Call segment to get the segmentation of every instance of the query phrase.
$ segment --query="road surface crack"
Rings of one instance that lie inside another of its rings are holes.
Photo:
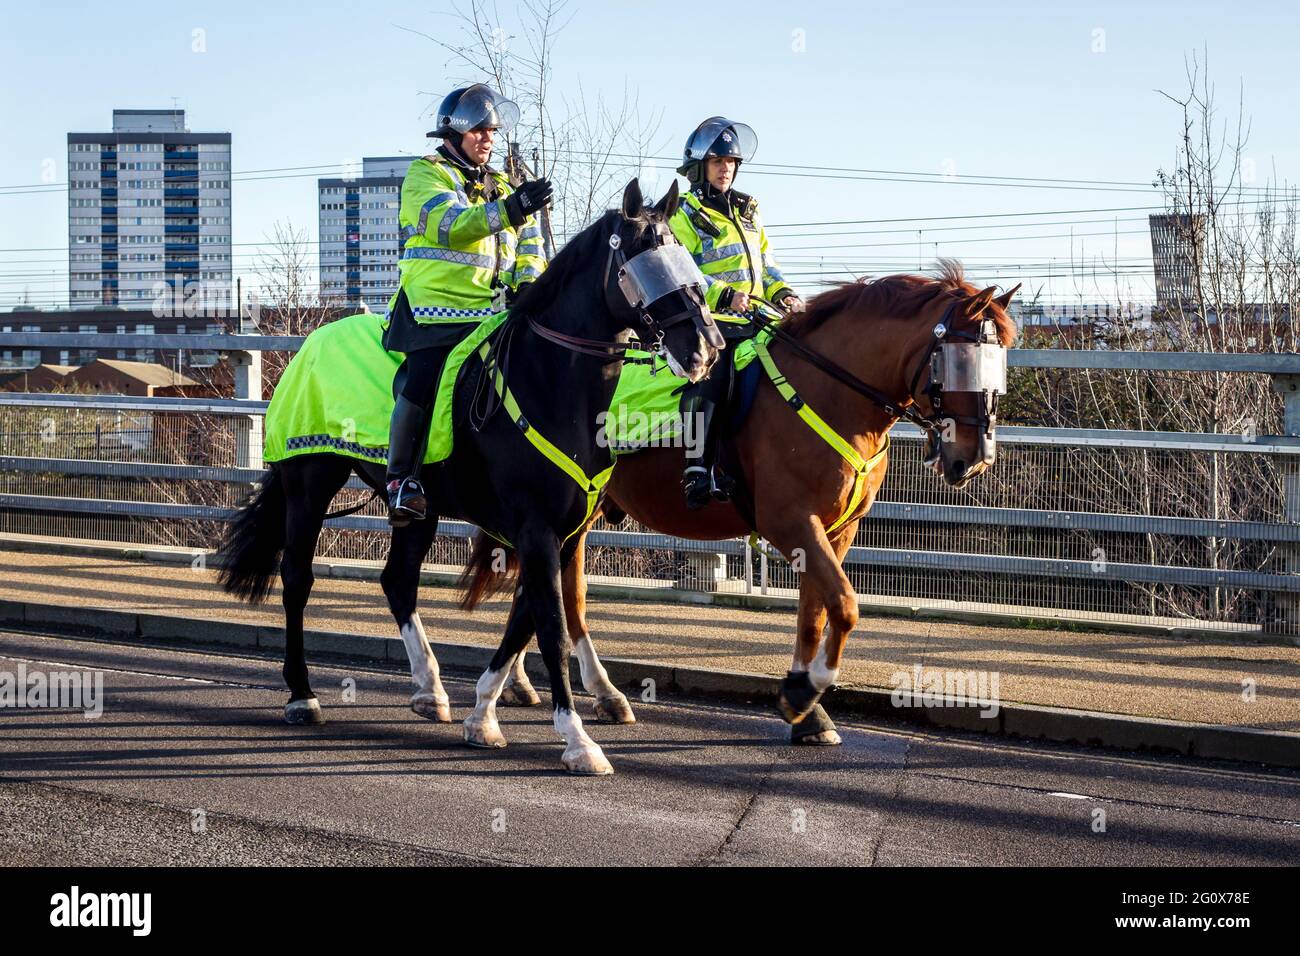
[[[722,864],[727,851],[735,838],[740,831],[761,793],[766,789],[777,761],[773,761],[768,766],[757,786],[748,796],[744,805],[731,827],[726,836],[715,850],[696,860],[694,865],[701,866],[713,866]]]

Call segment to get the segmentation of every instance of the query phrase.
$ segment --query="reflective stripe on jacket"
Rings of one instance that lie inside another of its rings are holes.
[[[744,219],[735,211],[729,216],[703,203],[695,190],[683,197],[670,223],[674,233],[691,254],[709,283],[705,296],[710,308],[716,311],[720,296],[727,287],[774,301],[788,286],[770,249],[765,230],[756,211],[751,219]],[[719,321],[743,323],[745,318],[724,313],[714,315]],[[713,236],[693,220],[703,216],[719,235]]]
[[[541,231],[534,216],[517,229],[509,224],[504,200],[513,190],[504,174],[492,170],[488,174],[495,183],[497,199],[487,200],[482,183],[471,182],[458,166],[435,154],[432,160],[423,158],[413,161],[401,186],[399,264],[401,283],[417,323],[469,322],[494,313],[493,299],[498,287],[516,288],[519,283],[537,279],[546,266]]]

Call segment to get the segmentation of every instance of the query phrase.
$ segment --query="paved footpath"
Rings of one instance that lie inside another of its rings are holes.
[[[1300,732],[1300,647],[1144,634],[1021,628],[889,616],[865,614],[849,643],[839,683],[849,687],[894,687],[894,675],[920,666],[926,670],[998,672],[1001,701],[1213,724]],[[219,591],[212,571],[180,565],[95,556],[9,551],[0,546],[0,599],[88,609],[109,608],[213,621],[240,621],[279,627],[282,621],[277,590],[263,608],[251,609]],[[789,667],[794,631],[794,612],[646,601],[616,601],[592,597],[588,618],[601,656],[781,676]],[[377,582],[319,576],[307,614],[308,629],[397,637]],[[453,589],[426,585],[421,592],[421,613],[431,640],[496,647],[504,625],[507,603],[497,600],[470,616],[457,609]]]
[[[958,734],[913,732],[886,725],[841,720],[844,747],[811,750],[784,745],[785,727],[767,711],[667,699],[636,704],[639,722],[630,726],[590,726],[618,771],[610,778],[570,778],[559,767],[560,746],[544,709],[503,709],[501,722],[511,745],[495,753],[471,750],[459,743],[459,725],[434,725],[409,713],[407,677],[399,671],[346,665],[316,666],[313,674],[329,723],[318,727],[288,727],[280,719],[284,696],[273,660],[0,632],[0,670],[98,670],[105,675],[105,711],[95,720],[70,710],[0,710],[0,864],[613,864],[940,864],[1293,865],[1300,859],[1300,774],[1176,758],[1156,759]],[[453,679],[448,685],[456,717],[463,717],[473,697],[470,683]],[[347,680],[355,681],[355,702],[340,699]]]

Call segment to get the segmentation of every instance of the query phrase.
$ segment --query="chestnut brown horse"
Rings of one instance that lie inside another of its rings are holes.
[[[732,440],[745,494],[742,504],[715,502],[698,511],[687,510],[680,483],[685,451],[681,448],[651,448],[620,457],[607,490],[606,510],[621,510],[655,531],[691,539],[720,540],[758,532],[801,571],[796,636],[791,671],[783,683],[779,705],[797,743],[833,745],[840,739],[818,699],[836,680],[846,640],[858,620],[858,598],[841,564],[886,475],[889,430],[901,416],[922,422],[930,435],[925,459],[948,484],[960,487],[993,464],[996,399],[990,409],[986,393],[940,390],[931,376],[932,357],[950,336],[966,341],[993,338],[997,353],[1013,344],[1017,331],[1006,311],[1016,288],[995,299],[996,288],[980,290],[964,281],[960,264],[944,260],[937,278],[903,274],[844,285],[812,298],[806,312],[785,318],[768,354],[797,394],[793,400],[762,373],[752,409]],[[581,666],[585,686],[597,696],[597,716],[621,722],[635,720],[624,696],[610,683],[596,655],[585,618],[584,548],[580,546],[563,572],[566,624]],[[466,607],[507,583],[493,576],[482,546],[466,571]],[[796,413],[801,403],[814,410],[857,453],[857,467]],[[502,703],[531,704],[537,698],[523,671],[523,653],[516,656]],[[516,600],[512,620],[527,612]]]

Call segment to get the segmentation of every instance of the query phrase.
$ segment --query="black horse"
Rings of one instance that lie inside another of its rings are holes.
[[[470,424],[468,387],[456,389],[454,450],[449,460],[422,468],[421,480],[430,497],[430,518],[395,529],[380,581],[410,658],[416,689],[411,706],[419,715],[448,723],[451,710],[417,612],[419,569],[434,540],[439,516],[468,520],[512,544],[500,554],[521,569],[512,617],[516,634],[521,620],[534,627],[551,684],[555,727],[566,741],[563,765],[574,773],[609,773],[612,769],[574,711],[569,680],[570,645],[562,602],[561,573],[573,557],[580,535],[572,535],[589,514],[589,491],[534,446],[527,433],[544,436],[589,477],[610,466],[609,451],[598,444],[597,415],[608,409],[622,364],[622,349],[634,327],[648,344],[663,353],[674,373],[695,382],[708,372],[722,343],[697,285],[677,285],[661,293],[640,294],[662,276],[677,243],[667,223],[678,203],[676,184],[655,207],[646,207],[635,179],[625,190],[621,209],[607,213],[563,247],[544,274],[520,296],[499,336],[505,339],[495,363],[518,402],[520,416],[506,410]],[[319,704],[310,687],[303,643],[303,614],[314,580],[311,562],[330,503],[354,471],[377,492],[384,488],[383,466],[334,452],[296,456],[273,464],[233,521],[219,550],[222,587],[254,604],[266,598],[279,565],[286,621],[284,677],[291,694],[284,716],[289,723],[322,723]],[[504,746],[494,716],[476,710],[464,727],[467,742],[480,746]],[[483,675],[504,674],[518,650]]]

